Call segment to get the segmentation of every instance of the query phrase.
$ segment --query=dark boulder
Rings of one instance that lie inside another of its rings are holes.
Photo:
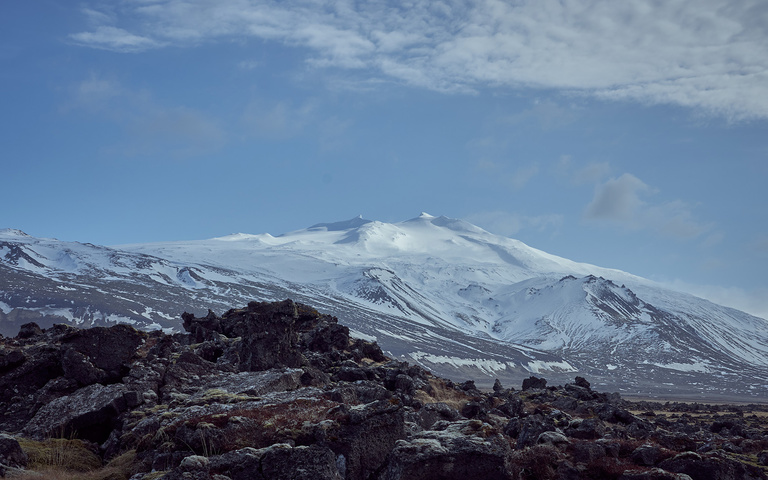
[[[574,384],[566,384],[564,388],[566,393],[570,396],[579,400],[583,401],[587,401],[595,399],[595,394],[588,388]]]
[[[634,469],[625,470],[618,478],[618,480],[696,480],[685,474],[667,472],[667,471],[658,468],[647,470]]]
[[[101,370],[103,374],[93,372],[85,373],[86,377],[91,375],[104,376],[99,381],[110,383],[119,382],[128,372],[130,363],[136,354],[136,350],[147,339],[147,334],[125,324],[120,324],[110,327],[97,327],[81,330],[72,328],[61,340],[63,351],[72,350],[84,356],[76,359],[70,357],[73,362],[87,361],[90,365],[86,369],[95,368]],[[74,370],[79,372],[80,368],[74,367]]]
[[[765,472],[760,467],[739,462],[724,455],[713,453],[702,455],[691,452],[684,452],[661,462],[657,466],[662,469],[670,472],[687,474],[695,480],[754,480],[766,478]]]
[[[317,431],[315,442],[332,450],[335,454],[338,463],[344,465],[345,477],[349,480],[366,480],[383,465],[387,457],[397,441],[406,437],[404,409],[397,398],[389,397],[388,399],[376,400],[348,409],[343,421],[329,425],[325,428]],[[364,391],[357,392],[358,398],[375,392]],[[384,393],[390,395],[387,390],[381,389]]]
[[[265,479],[274,480],[342,480],[343,477],[339,467],[344,469],[343,462],[337,462],[337,458],[329,448],[316,445],[292,447],[285,444],[278,444],[266,449],[261,459],[261,473]]]
[[[516,448],[519,449],[535,445],[540,435],[545,432],[550,431],[558,431],[553,419],[536,414],[521,418],[512,418],[504,428],[504,433],[516,439]]]
[[[451,421],[457,420],[460,416],[459,412],[446,404],[446,403],[439,402],[437,403],[430,403],[424,404],[418,413],[418,420],[421,427],[425,429],[431,429],[436,422],[444,420]]]
[[[565,434],[570,437],[580,439],[597,439],[603,436],[606,430],[604,423],[598,418],[587,418],[575,421],[565,430]]]
[[[579,442],[571,445],[570,450],[573,461],[580,463],[590,463],[602,458],[606,457],[606,449],[601,444],[593,442]]]
[[[474,397],[478,397],[482,395],[482,394],[478,389],[475,384],[474,380],[468,380],[458,385],[458,388],[467,394]]]
[[[465,403],[461,410],[461,414],[466,418],[476,418],[481,417],[487,413],[480,402],[474,401],[469,402]]]
[[[40,409],[24,428],[25,435],[41,440],[52,437],[66,437],[74,436],[100,443],[104,442],[115,427],[118,415],[128,408],[128,403],[125,397],[127,392],[126,387],[121,384],[107,385],[94,384],[78,390],[72,394],[57,398]]]
[[[61,363],[64,377],[76,381],[79,386],[87,386],[99,382],[104,382],[108,377],[107,372],[93,365],[89,357],[72,348],[66,348],[61,358]]]
[[[496,408],[505,415],[512,418],[521,416],[524,412],[524,402],[518,397],[513,397],[508,399],[508,401],[500,405]]]
[[[302,334],[302,341],[306,348],[312,351],[327,353],[336,350],[342,350],[348,347],[350,339],[348,327],[335,323],[331,323],[324,321],[316,328],[308,331]]]
[[[507,467],[507,459],[511,450],[508,443],[498,434],[489,429],[488,425],[476,420],[452,423],[442,430],[421,432],[410,439],[398,441],[389,457],[386,465],[378,480],[511,480],[512,476]]]
[[[543,378],[539,378],[534,376],[528,378],[523,380],[522,385],[522,389],[523,391],[531,389],[542,389],[546,388],[547,380]]]
[[[631,453],[631,460],[636,464],[642,466],[654,466],[663,458],[663,452],[659,447],[654,445],[646,444],[638,447]]]
[[[37,323],[31,322],[21,325],[17,338],[22,339],[28,339],[42,334],[43,332]]]
[[[213,341],[220,334],[233,339],[241,339],[231,345],[231,354],[224,350],[216,355],[236,359],[237,367],[240,371],[259,371],[277,367],[297,368],[308,363],[301,349],[323,353],[346,348],[349,344],[348,328],[338,325],[335,317],[319,314],[313,309],[289,300],[280,302],[250,302],[245,309],[234,309],[227,312],[220,318],[211,312],[205,317],[197,318],[187,313],[183,314],[184,328],[198,340]]]
[[[7,431],[16,432],[20,431],[46,401],[42,394],[44,390],[50,392],[60,387],[63,391],[59,394],[71,393],[77,385],[65,385],[61,382],[55,382],[63,374],[60,349],[53,344],[43,344],[26,347],[23,352],[24,361],[16,364],[5,372],[0,378],[0,431]]]
[[[25,467],[28,461],[28,457],[23,451],[17,440],[12,436],[0,433],[0,465],[17,468]]]
[[[3,373],[21,364],[25,359],[25,357],[21,350],[13,349],[0,348],[0,373]]]
[[[493,387],[493,391],[496,393],[499,393],[503,391],[504,389],[499,379],[497,378],[494,383]]]
[[[591,389],[591,384],[584,378],[576,375],[575,379],[574,384],[579,387],[589,390]]]

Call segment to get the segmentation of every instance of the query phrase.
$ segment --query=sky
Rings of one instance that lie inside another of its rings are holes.
[[[520,0],[375,1],[291,0],[84,0],[76,2],[5,0],[0,9],[0,228],[18,228],[34,236],[107,245],[210,238],[238,232],[277,234],[357,216],[395,223],[426,213],[462,219],[558,256],[631,272],[768,319],[768,4],[763,0]]]

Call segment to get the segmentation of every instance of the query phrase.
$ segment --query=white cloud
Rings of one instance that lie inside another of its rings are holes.
[[[95,48],[124,52],[138,52],[153,48],[163,46],[164,42],[159,42],[147,37],[133,34],[123,29],[111,26],[100,26],[91,32],[83,32],[70,35],[71,39],[78,44]]]
[[[119,14],[105,14],[92,4],[83,10],[92,22],[102,22],[91,31],[70,35],[77,44],[123,52],[133,52],[170,45],[189,46],[226,38],[256,37],[310,49],[307,60],[315,66],[362,70],[370,77],[382,76],[409,84],[441,91],[467,92],[487,86],[511,88],[524,87],[561,90],[603,98],[685,106],[734,120],[768,117],[768,24],[768,5],[762,0],[718,0],[653,2],[646,0],[612,1],[608,0],[511,2],[492,0],[398,3],[331,1],[327,2],[247,0],[163,0],[122,4]]]
[[[561,226],[563,222],[563,216],[559,214],[552,214],[536,216],[528,216],[515,213],[511,213],[500,211],[491,211],[487,212],[478,212],[464,217],[465,220],[493,233],[506,236],[512,236],[523,230],[536,230],[541,231],[551,229],[555,230]]]
[[[625,173],[621,177],[609,180],[597,188],[592,201],[587,207],[585,214],[587,218],[616,221],[621,223],[630,224],[636,222],[644,203],[640,197],[651,190],[646,184],[633,175]]]
[[[711,229],[713,225],[703,224],[694,219],[691,206],[682,201],[678,200],[654,204],[650,203],[645,199],[658,192],[633,175],[626,173],[617,178],[612,178],[596,187],[594,197],[583,213],[586,219],[606,222],[632,230],[651,230],[666,236],[681,238],[692,238],[700,235]]]

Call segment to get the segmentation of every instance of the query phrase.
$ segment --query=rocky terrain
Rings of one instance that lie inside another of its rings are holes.
[[[740,406],[633,402],[594,390],[582,376],[562,386],[550,386],[544,378],[530,377],[517,390],[496,382],[492,391],[480,391],[471,380],[459,384],[434,376],[423,368],[387,358],[375,343],[350,337],[348,327],[308,306],[288,300],[274,303],[252,302],[245,308],[205,316],[183,315],[184,334],[146,333],[125,325],[81,329],[59,324],[43,330],[33,322],[23,325],[15,338],[0,338],[0,433],[0,476],[11,478],[77,478],[111,480],[195,479],[236,480],[256,479],[439,480],[549,479],[696,480],[768,478],[768,408],[761,404]]]

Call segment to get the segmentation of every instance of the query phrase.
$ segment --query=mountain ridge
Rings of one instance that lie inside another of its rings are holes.
[[[510,376],[511,382],[528,373],[583,372],[624,392],[637,386],[655,391],[666,382],[675,392],[692,383],[696,392],[726,394],[735,388],[745,397],[765,393],[768,377],[768,321],[685,294],[666,290],[653,282],[622,271],[576,262],[543,252],[514,239],[495,235],[462,220],[426,214],[393,225],[359,217],[339,222],[323,223],[277,236],[237,234],[205,240],[140,244],[106,247],[21,236],[10,230],[0,230],[0,266],[4,273],[0,291],[0,326],[11,317],[58,316],[71,323],[125,321],[142,327],[178,328],[178,309],[201,312],[242,300],[276,300],[289,297],[317,305],[342,318],[349,315],[354,332],[375,339],[390,353],[448,375]],[[40,286],[37,300],[11,284],[14,278]]]

